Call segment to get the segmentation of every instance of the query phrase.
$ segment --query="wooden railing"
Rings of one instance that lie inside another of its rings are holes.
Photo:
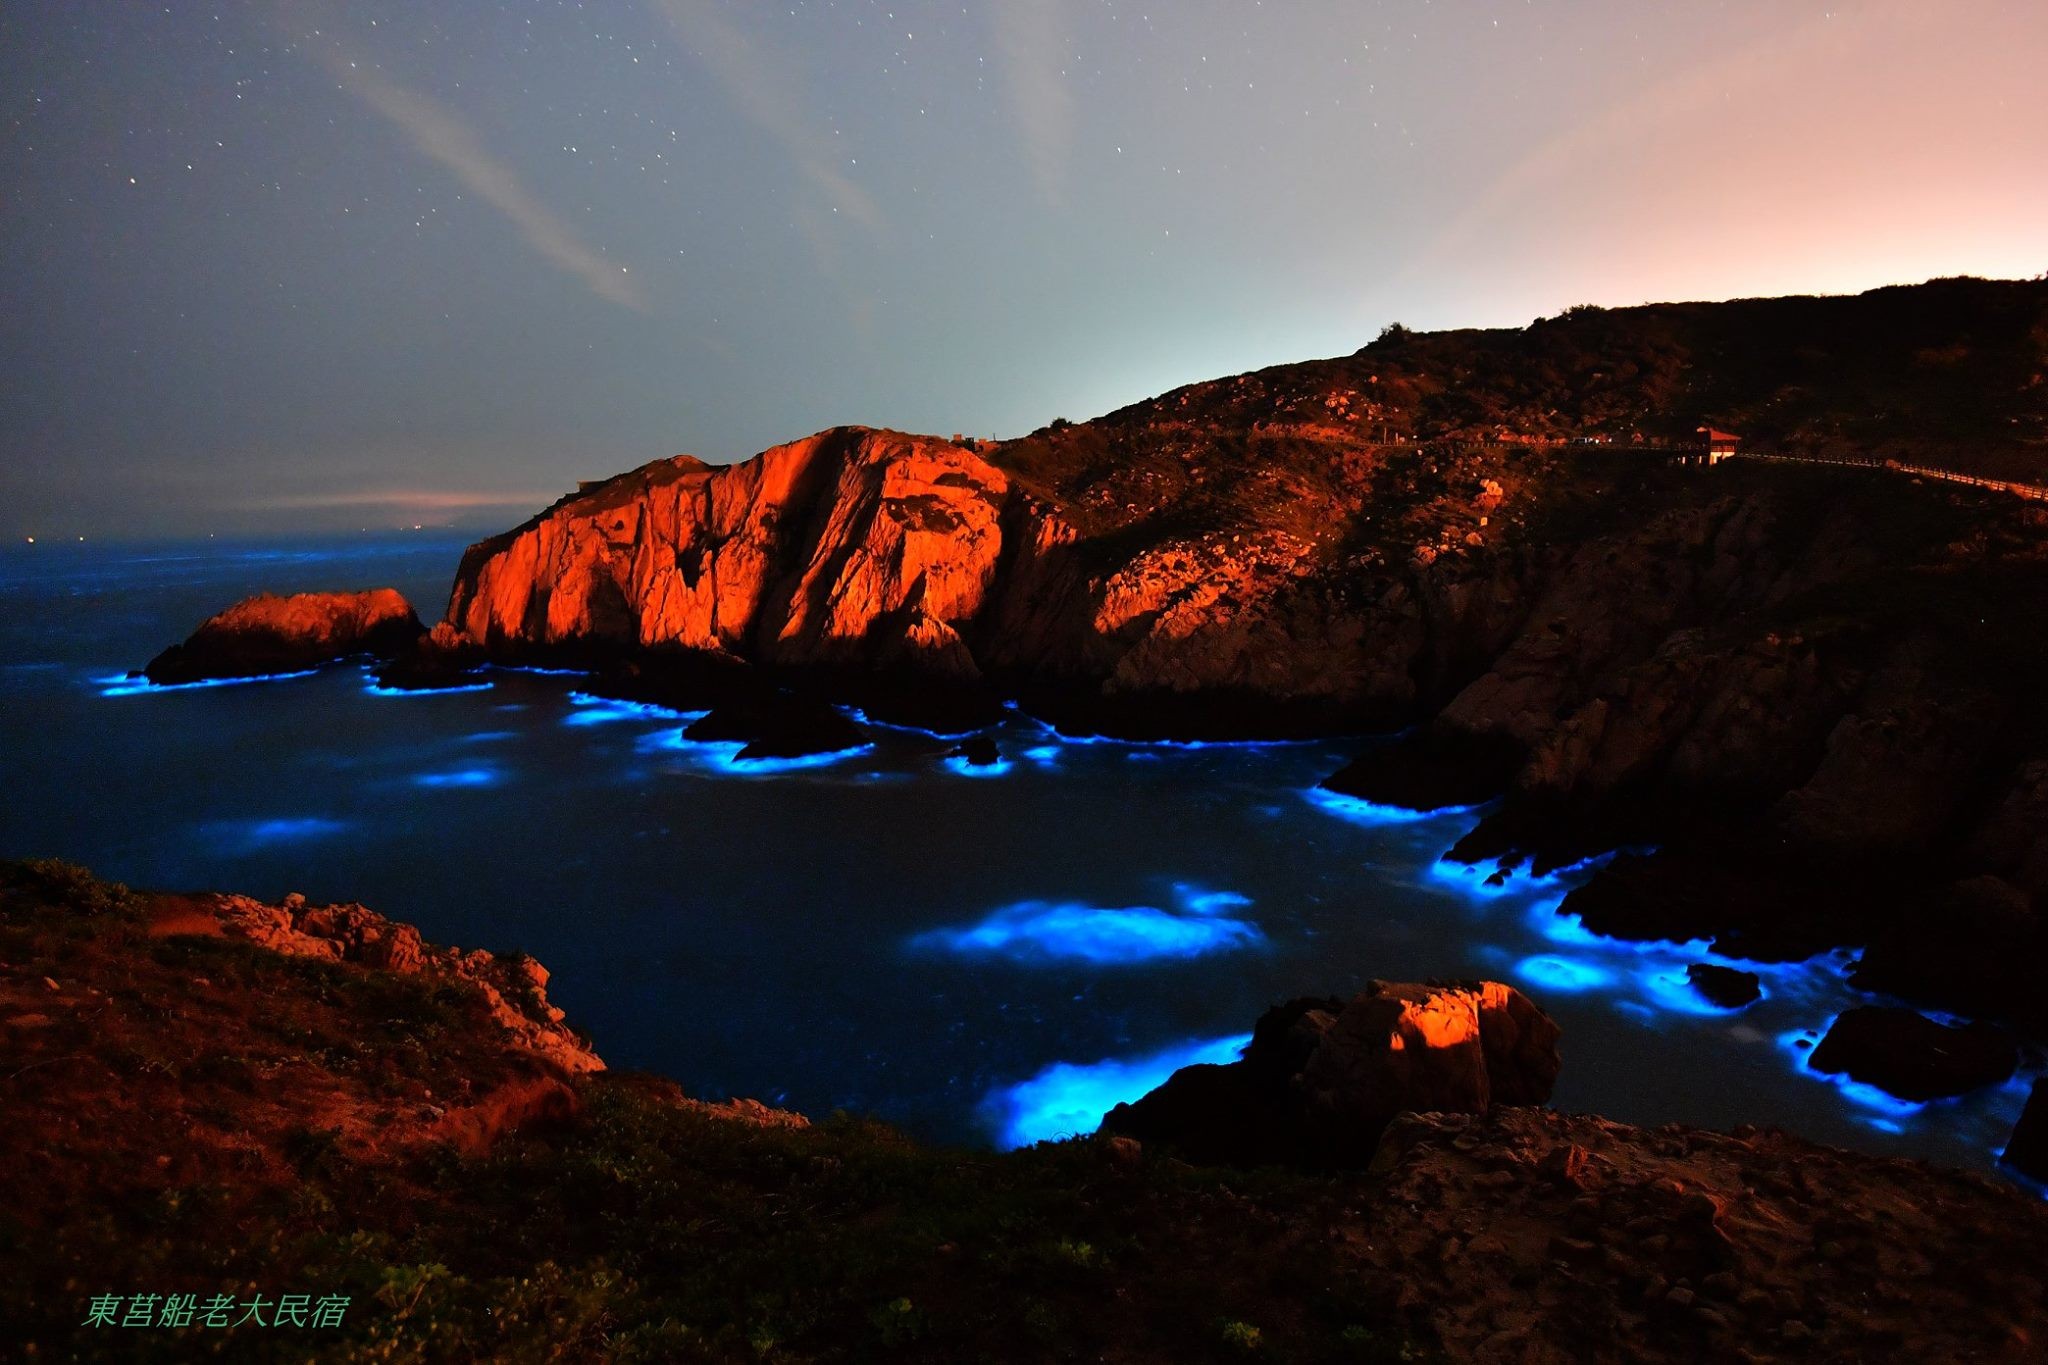
[[[1841,466],[1885,470],[1977,487],[2033,500],[2048,501],[2048,487],[2005,480],[1991,479],[1956,470],[1886,459],[1792,455],[1755,451],[1737,452],[1737,458],[1768,461]]]

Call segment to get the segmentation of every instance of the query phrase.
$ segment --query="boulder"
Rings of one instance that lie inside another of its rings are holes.
[[[377,683],[383,688],[412,691],[426,691],[468,686],[479,680],[481,666],[486,662],[483,652],[448,622],[442,621],[407,647],[387,657],[377,670]]]
[[[1958,1095],[2009,1079],[2018,1064],[2017,1048],[2012,1037],[2000,1029],[1975,1023],[1952,1028],[1905,1008],[1866,1006],[1849,1009],[1839,1016],[1806,1062],[1813,1071],[1844,1075],[1907,1101],[1924,1101]]]
[[[683,730],[684,738],[696,741],[742,741],[745,745],[735,757],[739,760],[786,759],[838,752],[860,747],[868,742],[866,732],[836,709],[820,701],[777,693],[764,693],[738,699],[716,707]]]
[[[1106,1116],[1102,1129],[1175,1148],[1190,1159],[1243,1165],[1286,1164],[1319,1167],[1361,1167],[1369,1163],[1381,1134],[1397,1114],[1411,1111],[1485,1113],[1492,1105],[1539,1105],[1548,1099],[1560,1067],[1558,1026],[1522,993],[1499,982],[1375,983],[1352,999],[1304,998],[1276,1007],[1262,1016],[1241,1062],[1184,1068],[1137,1102],[1119,1105]]]
[[[2037,1181],[2048,1182],[2048,1080],[2036,1079],[2020,1118],[2001,1156],[2001,1161],[2015,1170]]]
[[[1761,985],[1758,976],[1752,972],[1705,963],[1692,963],[1687,968],[1687,981],[1694,991],[1711,1003],[1725,1009],[1741,1008],[1761,998]]]
[[[259,595],[239,602],[205,621],[188,639],[161,652],[140,671],[150,682],[165,685],[303,671],[356,654],[390,658],[410,648],[427,632],[411,606],[399,592],[388,588],[360,592]]]
[[[986,735],[976,735],[969,738],[948,752],[947,757],[961,759],[969,766],[986,767],[995,765],[1001,761],[1001,754],[993,738]]]

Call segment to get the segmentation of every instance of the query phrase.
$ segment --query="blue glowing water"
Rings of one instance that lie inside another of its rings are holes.
[[[688,716],[582,694],[576,677],[506,669],[464,692],[385,694],[354,666],[264,683],[168,690],[127,684],[122,675],[231,599],[250,592],[396,585],[431,615],[443,600],[460,543],[423,535],[304,546],[44,546],[0,550],[1,855],[59,854],[136,884],[364,901],[444,942],[530,951],[554,971],[551,993],[614,1065],[661,1070],[703,1096],[747,1095],[821,1114],[839,1108],[871,1112],[933,1139],[1011,1144],[1076,1131],[1192,1060],[1229,1060],[1264,1007],[1292,995],[1350,993],[1369,979],[1490,974],[1520,983],[1566,1026],[1566,1064],[1556,1103],[1644,1123],[1777,1124],[1828,1142],[1989,1166],[2024,1101],[2024,1081],[1959,1100],[1915,1106],[1804,1068],[1807,1045],[1850,1002],[1841,958],[1785,966],[1726,962],[1699,944],[1628,944],[1602,939],[1554,911],[1578,873],[1486,886],[1487,872],[1437,862],[1478,813],[1397,811],[1314,791],[1355,745],[1141,745],[1070,740],[1017,713],[994,732],[1004,761],[981,769],[945,758],[955,740],[873,725],[869,748],[799,761],[740,762],[738,744],[683,740]],[[1716,1009],[1690,990],[1684,967],[1702,959],[1757,970],[1766,998],[1741,1012]]]

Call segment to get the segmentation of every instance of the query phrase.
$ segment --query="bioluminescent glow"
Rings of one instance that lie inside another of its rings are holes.
[[[1080,961],[1101,964],[1117,964],[1200,957],[1264,943],[1264,933],[1252,922],[1212,912],[1179,912],[1148,906],[1105,908],[1077,902],[1024,901],[999,908],[968,929],[935,929],[911,939],[912,948],[932,948],[968,956],[998,956],[1025,962]]]
[[[1207,916],[1219,914],[1226,910],[1247,907],[1253,904],[1251,898],[1233,891],[1203,891],[1186,883],[1176,883],[1174,889],[1183,909],[1191,914]]]
[[[276,846],[332,837],[347,829],[347,823],[338,820],[315,817],[297,817],[218,822],[208,828],[224,848],[246,852],[254,852]]]
[[[1042,766],[1051,766],[1057,763],[1060,757],[1060,748],[1055,745],[1037,745],[1022,750],[1022,757]]]
[[[1455,889],[1461,893],[1483,901],[1532,892],[1574,887],[1612,860],[1619,850],[1610,850],[1540,874],[1523,870],[1525,864],[1519,860],[1506,866],[1459,862],[1446,856],[1433,862],[1428,869],[1430,879]],[[1497,872],[1502,874],[1498,883],[1492,881]]]
[[[1102,734],[1070,734],[1041,719],[1038,723],[1045,733],[1062,744],[1076,746],[1114,746],[1139,750],[1188,751],[1221,749],[1251,751],[1305,746],[1322,742],[1314,739],[1266,740],[1202,740],[1138,739]]]
[[[999,777],[1011,771],[1014,765],[1007,759],[998,759],[993,763],[975,764],[964,756],[954,755],[943,758],[943,766],[957,775],[974,778]]]
[[[638,720],[680,721],[700,718],[709,712],[683,712],[653,704],[602,697],[578,691],[570,691],[567,696],[573,709],[563,719],[564,724],[572,726],[588,726]]]
[[[1657,1007],[1670,1012],[1703,1016],[1727,1017],[1737,1014],[1770,996],[1770,991],[1764,990],[1759,1000],[1732,1007],[1719,1005],[1705,997],[1692,982],[1684,965],[1661,964],[1643,968],[1635,974],[1635,980]]]
[[[500,742],[518,737],[517,732],[506,730],[492,730],[475,732],[461,737],[461,743],[481,743]]]
[[[1580,915],[1560,913],[1563,897],[1548,899],[1530,908],[1529,923],[1543,937],[1555,943],[1579,947],[1600,948],[1637,954],[1678,954],[1713,961],[1721,965],[1754,966],[1712,953],[1709,940],[1697,939],[1680,942],[1668,940],[1639,940],[1615,938],[1599,934],[1585,927]]]
[[[1482,900],[1490,900],[1553,888],[1559,884],[1559,874],[1536,875],[1523,873],[1513,868],[1501,869],[1489,864],[1464,863],[1440,857],[1428,866],[1427,875],[1433,881],[1451,887],[1463,895]],[[1505,872],[1498,882],[1493,881],[1496,872]]]
[[[473,767],[446,771],[418,774],[412,779],[415,785],[428,788],[479,788],[497,785],[502,779],[499,771],[486,767]]]
[[[1405,824],[1456,816],[1465,816],[1481,810],[1483,806],[1449,806],[1423,810],[1377,803],[1317,786],[1306,789],[1304,796],[1313,804],[1352,823],[1370,826]]]
[[[125,675],[104,676],[92,680],[102,697],[118,697],[143,694],[176,692],[273,682],[309,677],[317,673],[317,668],[281,673],[201,680],[174,684],[157,684],[140,677],[132,678]]]
[[[1533,985],[1552,991],[1576,993],[1611,985],[1615,979],[1614,973],[1602,967],[1549,954],[1540,954],[1523,959],[1514,968],[1516,974]]]
[[[723,762],[728,770],[745,774],[764,775],[807,770],[826,767],[871,751],[873,744],[861,744],[840,750],[787,757],[742,758],[737,750]]]
[[[1824,1028],[1792,1030],[1777,1036],[1776,1044],[1797,1059],[1796,1069],[1800,1074],[1832,1085],[1858,1106],[1895,1120],[1919,1113],[1928,1107],[1927,1103],[1902,1099],[1874,1085],[1854,1080],[1845,1073],[1830,1073],[1817,1070],[1811,1066],[1812,1050],[1833,1024],[1832,1020]]]
[[[992,1090],[981,1105],[981,1114],[1001,1149],[1006,1150],[1093,1133],[1106,1113],[1120,1103],[1136,1100],[1165,1082],[1177,1069],[1198,1064],[1226,1064],[1237,1061],[1252,1035],[1238,1035],[1185,1042],[1135,1059],[1109,1059],[1091,1064],[1055,1063],[1025,1081]]]
[[[411,688],[384,686],[371,679],[364,688],[369,694],[384,697],[436,696],[492,690],[494,684],[488,681],[440,686]]]
[[[763,776],[828,767],[870,752],[876,747],[870,742],[843,749],[789,757],[740,758],[746,743],[732,740],[691,740],[679,728],[665,728],[659,732],[641,737],[635,745],[642,752],[669,752],[695,759],[708,771],[738,775]]]
[[[841,705],[834,708],[846,718],[863,727],[917,735],[937,740],[958,741],[980,732],[985,726],[972,726],[956,731],[943,731],[903,723],[876,720],[860,708],[849,705]]]

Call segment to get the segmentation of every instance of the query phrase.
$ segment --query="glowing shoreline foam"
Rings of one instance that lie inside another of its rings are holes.
[[[156,684],[144,678],[132,678],[125,675],[112,675],[92,679],[102,697],[117,697],[145,694],[174,692],[265,683],[310,677],[318,673],[319,669],[306,669],[292,672],[200,680],[186,683]]]
[[[1117,1104],[1136,1100],[1165,1082],[1177,1069],[1196,1064],[1227,1064],[1238,1059],[1251,1040],[1250,1033],[1217,1038],[1193,1040],[1131,1059],[1107,1059],[1091,1064],[1055,1063],[1024,1081],[992,1090],[982,1101],[981,1114],[1002,1150],[1093,1133],[1106,1113]]]
[[[1333,814],[1356,823],[1367,825],[1409,824],[1458,816],[1465,816],[1484,809],[1485,805],[1447,806],[1424,810],[1376,803],[1318,786],[1306,789],[1306,799]]]
[[[1189,907],[1178,913],[1150,906],[1107,908],[1076,902],[1023,901],[998,908],[970,928],[937,928],[911,938],[912,949],[937,949],[965,956],[998,956],[1024,962],[1072,960],[1106,965],[1193,958],[1262,944],[1266,938],[1256,923],[1222,916],[1224,906],[1250,903],[1228,892],[1196,898],[1204,908]]]

